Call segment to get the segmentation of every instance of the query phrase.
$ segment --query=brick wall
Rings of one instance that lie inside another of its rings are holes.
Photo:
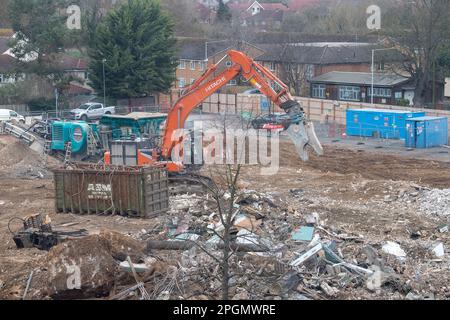
[[[314,70],[314,75],[317,76],[331,72],[335,71],[346,72],[363,72],[367,73],[371,72],[371,65],[369,64],[335,64],[331,65],[321,65],[315,66]]]

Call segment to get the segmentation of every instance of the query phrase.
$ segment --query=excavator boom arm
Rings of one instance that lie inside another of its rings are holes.
[[[161,157],[166,160],[170,158],[173,148],[182,141],[174,139],[174,134],[177,129],[182,129],[190,113],[200,104],[214,93],[226,85],[232,80],[240,75],[246,81],[270,99],[275,104],[284,110],[290,115],[291,119],[298,123],[298,128],[293,127],[287,132],[296,145],[299,152],[303,160],[307,160],[306,146],[310,145],[319,154],[323,154],[323,149],[315,134],[313,125],[306,121],[303,110],[298,102],[293,99],[287,86],[271,72],[243,53],[238,51],[230,50],[224,58],[214,65],[209,68],[200,78],[187,88],[184,94],[177,102],[169,113],[166,124],[161,151]],[[209,81],[208,79],[217,69],[220,63],[228,56],[231,61],[231,66]]]

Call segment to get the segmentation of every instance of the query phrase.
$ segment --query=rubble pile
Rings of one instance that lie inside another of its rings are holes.
[[[96,235],[91,235],[78,239],[66,241],[52,248],[47,255],[41,257],[33,263],[33,271],[31,284],[27,298],[32,299],[74,299],[107,297],[120,278],[119,267],[120,262],[124,261],[129,257],[134,262],[147,262],[142,244],[119,233],[108,231],[103,231]],[[12,275],[14,278],[4,280],[4,286],[12,285],[17,279],[17,275]]]
[[[450,216],[450,189],[432,189],[424,191],[420,198],[420,205],[423,210],[426,214],[431,215],[446,217]]]
[[[40,154],[30,149],[30,148],[19,141],[13,141],[11,143],[0,145],[0,149],[2,156],[0,159],[0,168],[1,176],[10,178],[29,179],[39,179],[50,178],[53,176],[46,166],[49,164],[55,164],[58,162],[50,157],[47,158],[48,164],[44,163],[44,160]]]
[[[296,300],[319,299],[377,298],[396,299],[424,299],[436,296],[445,297],[449,293],[444,289],[433,287],[424,279],[430,276],[429,269],[439,267],[445,257],[445,245],[435,241],[439,231],[435,230],[430,235],[399,242],[388,240],[378,242],[373,239],[332,226],[321,210],[321,204],[325,199],[311,197],[302,189],[291,189],[288,196],[275,192],[259,192],[247,189],[242,192],[234,204],[231,233],[233,241],[239,244],[253,246],[248,250],[239,251],[231,258],[230,299],[292,299]],[[196,242],[191,246],[181,249],[177,281],[191,294],[186,296],[176,290],[168,292],[171,298],[214,299],[220,298],[220,262],[224,259],[221,244],[224,227],[218,214],[215,202],[210,198],[199,197],[195,195],[178,195],[173,198],[170,214],[165,230],[158,233],[159,239],[177,243],[181,241]],[[405,183],[405,190],[397,191],[393,189],[386,191],[392,201],[386,201],[387,197],[379,197],[374,201],[383,206],[397,204],[400,208],[403,203],[418,198],[416,187]]]

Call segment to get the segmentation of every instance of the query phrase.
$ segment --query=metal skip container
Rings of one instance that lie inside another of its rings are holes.
[[[64,168],[53,170],[54,176],[56,212],[61,213],[86,214],[117,214],[130,217],[149,218],[167,212],[169,205],[169,186],[167,169],[160,167],[150,167],[108,166],[95,164],[73,163]]]

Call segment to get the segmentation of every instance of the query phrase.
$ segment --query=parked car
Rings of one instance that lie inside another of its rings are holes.
[[[71,110],[70,114],[70,118],[77,120],[87,121],[95,119],[99,119],[105,115],[115,114],[115,107],[105,107],[100,103],[87,103],[82,105],[75,109]]]
[[[24,124],[25,123],[25,119],[23,116],[12,110],[6,109],[0,109],[0,121],[4,121],[8,122],[14,120],[15,120]]]
[[[251,124],[254,129],[278,130],[283,131],[288,129],[291,124],[295,123],[288,114],[275,113],[273,114],[268,114],[262,115],[252,120]]]

